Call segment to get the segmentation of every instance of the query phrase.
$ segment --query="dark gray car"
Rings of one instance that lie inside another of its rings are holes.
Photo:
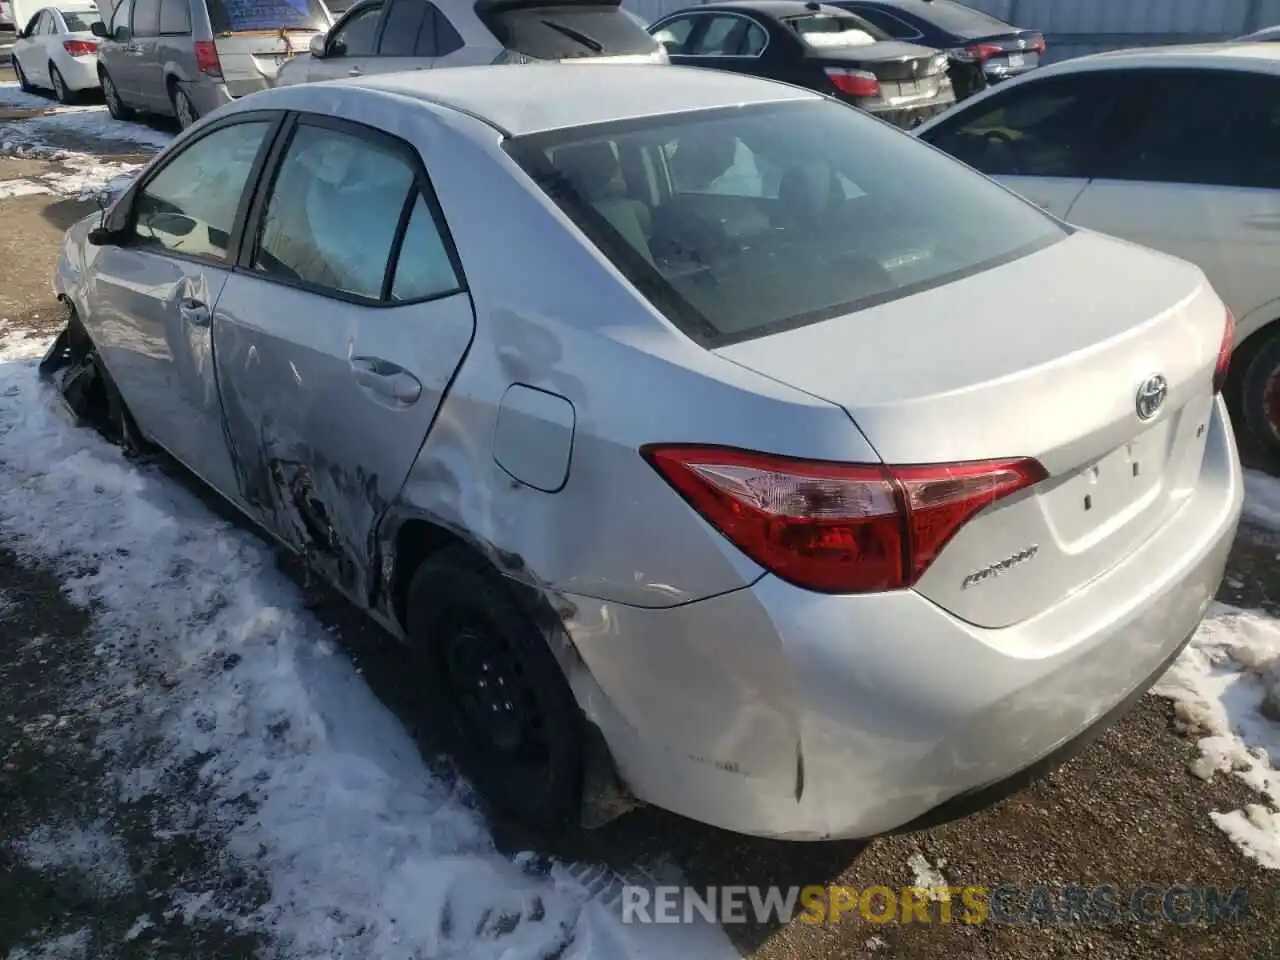
[[[308,51],[312,38],[323,34],[333,23],[322,0],[261,0],[119,0],[108,21],[93,27],[102,42],[99,49],[99,72],[105,99],[113,117],[125,120],[136,111],[176,117],[184,128],[223,104],[274,85],[278,69],[295,54]]]

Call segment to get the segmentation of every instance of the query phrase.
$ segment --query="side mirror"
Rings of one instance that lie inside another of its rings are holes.
[[[313,58],[320,59],[325,58],[327,35],[316,35],[311,38],[309,49],[310,54]]]
[[[126,43],[130,41],[132,36],[130,29],[126,26],[121,25],[116,28],[112,39],[118,43]]]
[[[108,246],[115,245],[119,240],[119,235],[114,231],[102,226],[93,228],[86,236],[86,241],[93,246]]]
[[[678,54],[680,50],[680,44],[676,41],[668,39],[661,40],[661,45],[668,55],[674,54]]]
[[[91,26],[91,33],[95,36],[106,40],[109,36],[106,24],[100,20],[92,23]]]

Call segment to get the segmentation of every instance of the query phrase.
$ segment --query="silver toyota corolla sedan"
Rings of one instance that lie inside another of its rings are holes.
[[[640,65],[601,69],[530,65],[410,73],[268,90],[217,112],[175,139],[107,213],[69,230],[55,279],[72,319],[42,364],[74,411],[120,438],[131,453],[161,447],[411,647],[432,724],[496,807],[550,829],[645,801],[731,830],[796,840],[864,836],[956,816],[1060,760],[1148,687],[1195,631],[1221,579],[1243,499],[1238,454],[1218,390],[1230,359],[1231,316],[1195,266],[1063,224],[952,159],[872,118],[806,90],[726,73]]]

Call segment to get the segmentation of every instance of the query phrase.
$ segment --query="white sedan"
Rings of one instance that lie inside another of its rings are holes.
[[[30,92],[38,88],[52,90],[60,102],[69,103],[81,92],[100,89],[97,67],[98,39],[91,34],[92,24],[102,18],[95,6],[88,5],[44,7],[25,25],[13,48],[13,62],[18,81],[24,91]]]

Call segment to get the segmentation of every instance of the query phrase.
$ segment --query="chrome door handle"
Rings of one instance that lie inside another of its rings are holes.
[[[196,327],[207,327],[210,322],[210,313],[208,307],[202,302],[193,298],[184,298],[179,305],[179,313],[185,321]]]
[[[350,364],[356,380],[359,384],[380,395],[404,404],[411,404],[417,401],[422,393],[422,386],[419,380],[403,368],[384,360],[368,357],[356,357],[351,359]]]
[[[349,76],[359,76],[363,74],[363,70],[357,66],[355,66],[349,69]]]

